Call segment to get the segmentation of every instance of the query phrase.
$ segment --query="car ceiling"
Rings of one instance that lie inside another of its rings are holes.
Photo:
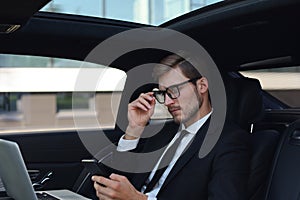
[[[28,19],[45,5],[51,0],[10,0],[8,1],[3,1],[1,2],[0,11],[0,23],[3,24],[17,24],[24,25]]]
[[[251,62],[282,57],[289,58],[275,64],[279,66],[290,65],[298,65],[300,61],[300,41],[299,37],[300,33],[297,19],[300,19],[300,2],[296,0],[247,0],[245,1],[233,1],[219,3],[190,13],[161,25],[161,27],[177,30],[195,39],[208,51],[216,63],[223,70],[237,70],[240,65]],[[14,23],[20,21],[23,25],[20,30],[9,34],[0,34],[0,53],[25,54],[59,57],[79,60],[83,60],[95,46],[112,35],[128,30],[148,26],[139,24],[112,20],[89,17],[41,12],[34,13],[48,1],[36,2],[32,0],[26,0],[32,6],[25,6],[22,12],[12,15],[14,7],[8,6],[6,11],[1,13],[2,23]],[[111,65],[126,71],[135,66],[150,62],[157,62],[164,56],[166,52],[150,49],[132,52],[120,57]],[[255,68],[266,67],[269,63],[261,63],[250,67]],[[20,6],[23,0],[15,0]],[[5,11],[2,6],[0,11]]]
[[[182,32],[196,39],[199,43],[203,45],[218,64],[228,68],[237,67],[242,64],[281,57],[290,57],[289,63],[285,58],[284,63],[277,62],[278,66],[291,65],[295,65],[299,64],[299,52],[300,43],[299,34],[300,32],[298,20],[300,16],[299,10],[300,6],[300,1],[288,0],[283,1],[277,0],[263,1],[243,1],[228,5],[222,8],[211,10],[200,10],[189,14],[181,18],[176,19],[165,24],[163,26]],[[251,66],[258,68],[267,66],[261,66],[267,64],[263,62],[256,66]],[[273,66],[277,63],[272,63]]]

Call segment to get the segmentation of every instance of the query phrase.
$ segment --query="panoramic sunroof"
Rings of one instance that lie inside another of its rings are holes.
[[[41,11],[60,13],[73,14],[105,18],[114,19],[139,23],[144,24],[159,25],[169,20],[189,12],[196,9],[221,1],[222,0],[88,0],[90,1],[76,0],[71,1],[69,0],[53,0],[44,7]]]

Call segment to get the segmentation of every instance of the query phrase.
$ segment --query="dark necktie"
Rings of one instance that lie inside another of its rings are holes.
[[[144,193],[151,191],[158,181],[170,163],[173,158],[176,151],[183,137],[189,133],[185,130],[182,130],[179,137],[174,142],[165,153],[161,160],[155,173],[153,177],[150,182],[146,185],[146,189],[145,189]]]

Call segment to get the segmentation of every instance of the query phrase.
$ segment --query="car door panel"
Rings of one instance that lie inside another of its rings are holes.
[[[83,168],[81,161],[82,159],[91,158],[93,157],[81,141],[77,131],[56,131],[54,132],[24,133],[4,134],[0,135],[1,139],[5,139],[17,142],[20,148],[31,179],[33,183],[38,183],[43,181],[43,179],[48,178],[42,186],[37,186],[36,189],[42,189],[46,190],[51,189],[58,189],[60,188],[71,189],[73,186]],[[120,131],[106,130],[105,133],[100,133],[96,131],[87,131],[82,133],[91,135],[100,134],[106,134],[109,139],[113,141],[117,141],[120,135]],[[46,176],[50,174],[50,177]]]

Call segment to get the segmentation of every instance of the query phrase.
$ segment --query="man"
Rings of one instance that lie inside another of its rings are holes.
[[[92,178],[98,199],[141,200],[167,199],[171,200],[182,199],[225,200],[246,199],[246,190],[248,178],[249,155],[247,147],[247,134],[232,124],[225,125],[217,144],[205,158],[199,158],[198,153],[209,126],[210,118],[213,112],[210,100],[208,80],[204,77],[187,61],[177,55],[170,55],[161,61],[161,64],[154,69],[154,76],[158,79],[159,90],[141,94],[138,98],[128,105],[128,126],[124,135],[120,140],[118,146],[118,151],[127,151],[148,152],[156,148],[152,146],[167,146],[162,155],[154,166],[152,171],[145,176],[137,174],[130,178],[112,173],[108,179],[97,175]],[[163,130],[153,137],[148,138],[145,142],[140,139],[147,124],[153,114],[156,101],[165,105],[172,116],[175,123],[168,124]],[[171,157],[165,165],[161,166],[160,162],[165,162],[167,155]],[[174,153],[169,152],[175,147]]]

